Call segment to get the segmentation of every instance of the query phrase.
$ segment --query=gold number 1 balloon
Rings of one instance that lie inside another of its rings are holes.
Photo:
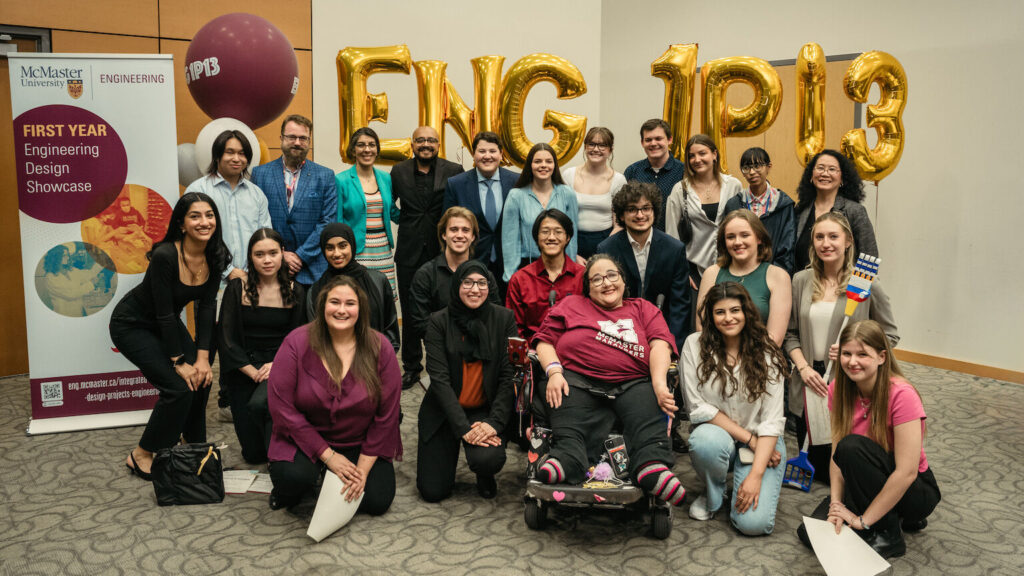
[[[821,46],[815,43],[808,43],[803,46],[799,52],[796,64],[797,93],[796,104],[796,154],[801,164],[805,166],[811,158],[825,148],[825,106],[826,62]]]
[[[652,75],[663,79],[665,83],[665,92],[663,116],[673,132],[672,154],[677,158],[681,157],[685,143],[689,137],[692,112],[694,84],[696,75],[697,44],[673,44],[657,59],[651,65]]]

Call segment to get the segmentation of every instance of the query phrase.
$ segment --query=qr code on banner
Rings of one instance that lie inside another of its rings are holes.
[[[52,381],[50,382],[43,382],[40,384],[41,390],[42,405],[45,407],[63,406],[63,393],[61,381]]]

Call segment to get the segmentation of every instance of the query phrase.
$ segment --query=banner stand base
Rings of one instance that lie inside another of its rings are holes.
[[[30,419],[26,433],[30,435],[38,435],[65,432],[144,425],[148,422],[152,410],[133,411],[39,419]]]

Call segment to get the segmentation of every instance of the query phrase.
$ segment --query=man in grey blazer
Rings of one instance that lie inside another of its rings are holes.
[[[440,250],[436,229],[443,213],[444,195],[448,178],[464,172],[461,165],[438,157],[439,151],[439,135],[431,126],[420,126],[414,132],[412,138],[414,157],[396,164],[390,172],[392,184],[392,217],[398,224],[395,258],[399,297],[403,317],[402,332],[403,389],[409,389],[418,382],[421,369],[422,350],[421,341],[411,327],[407,313],[411,305],[410,289],[413,277],[420,266],[436,257]]]

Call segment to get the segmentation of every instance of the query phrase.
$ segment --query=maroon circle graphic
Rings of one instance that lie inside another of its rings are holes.
[[[64,105],[47,105],[28,110],[14,120],[15,153],[20,211],[44,222],[62,223],[78,222],[96,215],[112,203],[124,186],[127,173],[127,155],[121,139],[110,125],[94,113],[77,107]]]
[[[189,45],[185,61],[185,77],[190,93],[200,108],[213,119],[228,117],[239,120],[254,130],[269,123],[286,111],[298,87],[298,63],[291,43],[281,30],[264,18],[249,13],[231,13],[213,19],[197,31]]]

